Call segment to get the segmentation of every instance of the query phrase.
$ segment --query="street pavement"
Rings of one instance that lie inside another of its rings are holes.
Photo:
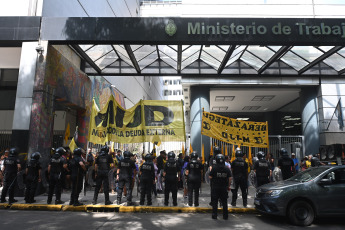
[[[243,214],[229,214],[229,220],[223,220],[221,217],[216,220],[211,219],[211,213],[98,213],[76,212],[59,212],[35,211],[0,210],[1,221],[0,222],[0,229],[12,230],[13,229],[18,230],[19,229],[23,230],[30,229],[34,230],[69,229],[91,229],[104,230],[108,229],[135,230],[139,229],[158,230],[164,229],[181,230],[226,230],[230,229],[239,230],[249,230],[304,229],[306,227],[293,226],[289,224],[285,218],[281,217],[264,216],[257,214],[251,214],[247,213]],[[315,221],[309,228],[316,230],[320,229],[343,230],[344,228],[343,218],[325,218]]]
[[[211,199],[210,194],[210,185],[206,183],[202,183],[201,192],[199,200],[199,207],[203,208],[208,208],[212,207],[209,204]],[[79,200],[86,205],[91,205],[93,200],[94,192],[94,188],[88,186],[87,191],[85,197],[83,190],[80,195]],[[164,207],[164,194],[158,194],[157,198],[152,194],[152,206],[157,207]],[[253,186],[249,186],[248,191],[248,203],[247,208],[254,208],[254,201],[255,189]],[[188,207],[188,201],[184,198],[183,194],[183,190],[178,190],[178,207]],[[140,193],[138,191],[137,187],[135,186],[132,193],[133,197],[132,201],[134,206],[139,206]],[[64,205],[69,205],[71,190],[64,190],[62,194],[61,200],[64,201]],[[34,204],[47,204],[47,193],[35,197],[36,203]],[[239,189],[237,202],[237,206],[232,208],[243,208],[242,198],[240,189]],[[104,205],[104,194],[100,193],[98,197],[98,204]],[[115,205],[116,203],[117,196],[116,192],[112,194],[110,191],[110,199]],[[15,204],[25,204],[24,197],[14,197],[19,201]],[[230,191],[229,193],[228,205],[230,209],[232,206],[230,205],[231,201],[232,194]],[[171,194],[170,192],[169,206],[172,206],[172,201]],[[126,205],[126,198],[122,196],[123,205]],[[54,195],[52,204],[54,203],[55,197]]]

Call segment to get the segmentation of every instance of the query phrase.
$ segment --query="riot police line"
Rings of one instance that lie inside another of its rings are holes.
[[[205,174],[210,178],[211,199],[211,203],[213,210],[217,210],[219,200],[224,210],[227,209],[227,204],[228,192],[232,190],[232,196],[231,205],[236,206],[238,189],[242,192],[243,207],[247,207],[248,181],[248,168],[249,166],[243,158],[243,153],[241,149],[236,149],[235,155],[235,159],[231,164],[231,169],[226,167],[225,157],[222,155],[219,147],[214,147],[214,156],[210,159],[209,167],[205,169],[199,160],[198,152],[192,152],[190,156],[191,160],[181,176],[181,166],[176,159],[175,153],[170,151],[167,155],[167,161],[162,165],[158,175],[165,184],[161,187],[164,191],[164,205],[169,205],[169,200],[170,192],[172,195],[172,205],[177,206],[178,181],[186,177],[188,189],[188,205],[198,207],[199,205],[199,195],[203,178],[203,170],[209,171]],[[67,170],[71,175],[72,187],[70,200],[69,204],[76,206],[83,205],[79,201],[79,195],[82,189],[86,170],[85,160],[81,157],[85,153],[83,149],[78,148],[73,151],[73,156],[68,165],[63,156],[67,151],[62,147],[58,147],[54,152],[50,160],[47,171],[49,184],[47,204],[51,204],[53,200],[53,194],[55,194],[55,204],[63,204],[61,196],[64,174]],[[109,149],[106,145],[101,148],[99,156],[95,159],[94,174],[96,184],[92,203],[96,205],[100,188],[103,186],[105,201],[105,205],[113,204],[109,198],[109,172],[114,166],[114,162],[112,158],[109,154]],[[126,150],[123,154],[124,158],[118,162],[116,173],[117,191],[117,204],[122,204],[122,195],[124,188],[128,189],[126,197],[127,205],[132,205],[132,193],[133,183],[132,176],[136,171],[135,161],[131,160],[132,153]],[[144,205],[146,200],[146,205],[152,205],[152,190],[156,183],[157,179],[153,162],[153,156],[150,154],[145,154],[145,162],[139,167],[139,175],[140,205]],[[18,202],[14,198],[14,189],[21,167],[18,157],[18,148],[10,148],[9,157],[5,159],[5,181],[1,197],[1,203],[8,202],[5,198],[8,192],[9,196],[9,203]],[[31,155],[25,171],[26,177],[25,203],[35,203],[34,196],[38,183],[42,181],[41,174],[42,169],[39,162],[41,155],[37,151]],[[257,152],[258,159],[254,164],[254,170],[257,180],[257,186],[270,182],[271,171],[271,167],[267,161],[263,152]],[[285,149],[281,149],[282,158],[277,161],[284,178],[287,171],[287,177],[293,175],[286,170],[293,165]],[[223,216],[226,220],[227,216],[224,212]],[[218,217],[213,212],[213,218]]]

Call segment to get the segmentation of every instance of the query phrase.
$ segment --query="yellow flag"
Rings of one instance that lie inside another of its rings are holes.
[[[70,136],[70,125],[68,122],[66,129],[64,139],[66,144],[67,144],[69,136]]]
[[[78,147],[75,142],[74,139],[73,137],[69,145],[69,147],[72,153],[74,150],[74,149],[78,148]]]
[[[231,161],[232,163],[235,159],[235,145],[231,145],[233,146],[232,149],[232,154]]]
[[[252,160],[251,147],[249,147],[248,156],[248,160],[251,166],[253,164]]]
[[[204,149],[204,142],[202,145],[202,164],[206,163],[205,162],[205,158]]]
[[[114,142],[112,142],[111,145],[111,152],[115,152],[114,149]]]
[[[193,151],[192,144],[190,142],[190,155]]]
[[[156,147],[155,143],[153,147],[152,154],[155,158],[156,156]]]
[[[211,146],[210,152],[210,156],[213,156],[213,146]]]
[[[224,155],[227,156],[228,156],[228,149],[226,145],[225,147],[225,151]]]

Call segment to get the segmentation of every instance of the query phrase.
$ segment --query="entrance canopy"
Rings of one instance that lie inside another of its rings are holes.
[[[109,75],[190,76],[226,76],[249,75],[281,76],[302,75],[345,75],[345,19],[266,18],[42,18],[41,40],[49,40],[53,44],[69,44],[85,61],[85,72],[89,75]]]

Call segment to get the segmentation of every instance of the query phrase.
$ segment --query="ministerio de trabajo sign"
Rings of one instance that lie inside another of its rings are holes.
[[[335,46],[344,44],[345,36],[345,19],[325,19],[303,18],[49,18],[43,17],[42,21],[41,40],[47,40],[53,43],[68,44],[72,43],[83,44],[122,44],[183,45],[219,45],[223,44],[230,45],[310,45],[314,46],[321,45],[328,45]],[[88,28],[83,30],[77,30],[74,28]]]

